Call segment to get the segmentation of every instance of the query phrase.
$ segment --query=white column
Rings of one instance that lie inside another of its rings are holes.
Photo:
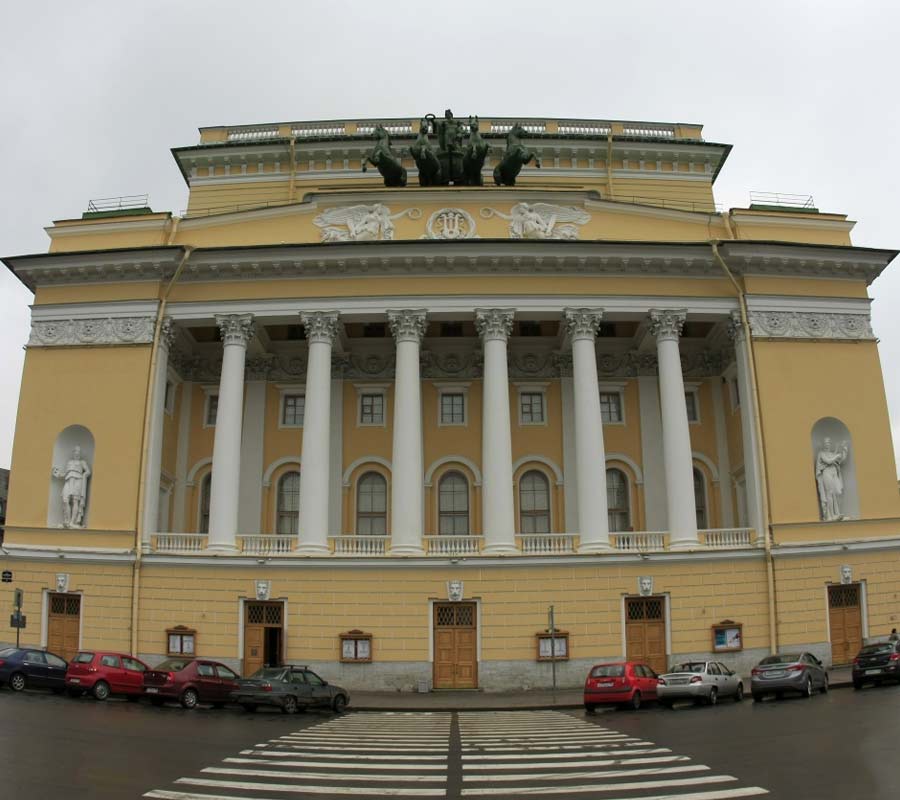
[[[246,383],[241,450],[239,513],[239,528],[242,533],[252,534],[261,533],[262,513],[262,483],[264,468],[264,446],[267,375],[272,363],[272,356],[263,355],[249,358],[246,367]]]
[[[579,552],[586,553],[604,552],[610,550],[606,485],[606,460],[603,436],[595,346],[595,337],[602,318],[603,309],[565,309],[567,331],[572,343],[575,423],[575,447],[577,498],[580,540]]]
[[[738,390],[741,416],[742,442],[748,525],[755,531],[757,543],[763,543],[765,534],[763,522],[761,488],[761,474],[755,416],[753,412],[754,397],[750,383],[749,348],[741,325],[739,312],[733,312],[729,332],[734,342],[736,359]]]
[[[482,439],[483,501],[483,529],[485,540],[484,554],[499,555],[516,553],[510,418],[510,409],[507,352],[507,341],[512,329],[514,311],[503,309],[476,309],[476,327],[483,341],[484,357]]]
[[[671,550],[690,549],[698,545],[693,477],[693,461],[679,348],[679,338],[687,313],[685,309],[673,310],[650,310],[651,332],[656,337],[659,375],[664,467],[666,482],[667,515]]]
[[[253,316],[249,314],[236,315],[216,315],[215,319],[223,340],[223,357],[220,378],[213,453],[208,548],[213,551],[236,552],[240,479],[242,424],[244,396],[244,371],[247,345],[254,332]]]
[[[563,442],[563,470],[565,476],[572,476],[576,474],[576,446],[575,441],[576,432],[574,423],[575,415],[575,407],[571,357],[561,353],[560,359]],[[577,497],[577,481],[566,480],[564,495],[565,501],[565,532],[575,534],[579,532],[579,523]]]
[[[638,376],[641,445],[646,531],[663,531],[668,529],[666,501],[667,496],[663,452],[659,384],[658,378],[654,376]]]
[[[176,460],[176,476],[173,501],[173,532],[185,532],[188,460],[190,440],[190,426],[192,406],[193,382],[185,379],[180,385],[180,406]]]
[[[309,555],[326,554],[328,549],[330,450],[331,382],[331,363],[332,345],[338,329],[338,312],[310,312],[301,314],[308,345],[308,354],[301,461],[299,528],[299,543],[298,552]]]
[[[423,555],[422,536],[424,513],[424,485],[422,415],[420,372],[420,345],[426,329],[426,312],[422,310],[387,311],[391,331],[396,341],[396,362],[393,425],[391,521],[391,553],[397,555]]]
[[[145,549],[150,543],[152,534],[156,532],[158,527],[160,485],[165,403],[169,350],[174,340],[176,332],[172,319],[167,316],[162,322],[153,377],[151,400],[149,434],[146,467],[145,488],[142,527],[142,545]]]
[[[733,511],[731,470],[723,398],[723,381],[718,376],[711,380],[711,392],[713,400],[713,407],[717,454],[717,462],[720,478],[718,482],[722,522],[722,527],[732,527],[736,524]]]

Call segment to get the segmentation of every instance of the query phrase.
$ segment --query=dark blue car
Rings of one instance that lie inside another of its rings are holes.
[[[0,650],[0,685],[7,685],[14,691],[21,691],[26,688],[49,688],[60,692],[64,690],[67,667],[67,662],[62,658],[52,653],[36,649],[12,647]]]

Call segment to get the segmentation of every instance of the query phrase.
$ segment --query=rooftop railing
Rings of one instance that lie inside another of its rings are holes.
[[[749,194],[750,198],[751,207],[755,205],[768,206],[774,206],[815,210],[815,205],[813,197],[809,195],[751,191]]]
[[[145,209],[149,207],[149,194],[143,194],[141,195],[135,195],[93,199],[89,200],[88,205],[87,213],[92,214],[97,214],[106,213],[131,209]]]

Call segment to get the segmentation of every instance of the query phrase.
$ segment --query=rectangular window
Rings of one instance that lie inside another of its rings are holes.
[[[456,394],[446,393],[440,394],[440,423],[446,425],[465,424],[465,396],[461,393]]]
[[[181,630],[177,628],[167,630],[167,637],[168,655],[184,655],[193,656],[195,651],[196,640],[195,642],[196,632],[189,629]]]
[[[600,392],[601,417],[603,423],[622,423],[622,408],[621,395],[617,392]]]
[[[699,420],[698,398],[696,391],[686,391],[685,395],[687,418],[689,422],[698,422]]]
[[[540,392],[523,392],[520,396],[521,424],[542,424],[545,422],[544,409],[544,395]]]
[[[365,424],[380,425],[384,424],[384,394],[362,394],[360,404],[360,423]]]
[[[207,404],[205,425],[208,427],[212,427],[216,425],[219,395],[215,394],[213,395],[209,395],[207,399]]]
[[[282,426],[301,427],[303,424],[305,409],[305,395],[284,395],[282,406]]]

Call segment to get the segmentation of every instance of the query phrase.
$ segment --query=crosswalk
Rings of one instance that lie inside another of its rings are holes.
[[[769,794],[761,787],[739,787],[734,776],[714,774],[709,767],[644,739],[631,736],[554,711],[512,712],[463,712],[458,715],[461,745],[462,777],[461,797],[482,798],[517,798],[525,796],[572,797],[594,797],[606,800],[729,800]]]
[[[494,800],[544,795],[549,800],[600,798],[604,800],[730,800],[767,795],[767,790],[757,786],[741,786],[734,776],[716,773],[708,766],[650,741],[556,711],[463,712],[453,713],[362,712],[345,715],[258,744],[192,776],[178,778],[172,788],[151,790],[143,796],[160,800],[282,800],[344,798],[351,794],[359,798],[468,798]]]
[[[431,798],[447,796],[448,753],[452,717],[450,713],[385,713],[348,714],[257,745],[223,761],[221,766],[207,767],[197,776],[179,778],[173,790],[156,789],[143,795],[158,800],[253,800],[309,797],[322,798],[368,797]]]

